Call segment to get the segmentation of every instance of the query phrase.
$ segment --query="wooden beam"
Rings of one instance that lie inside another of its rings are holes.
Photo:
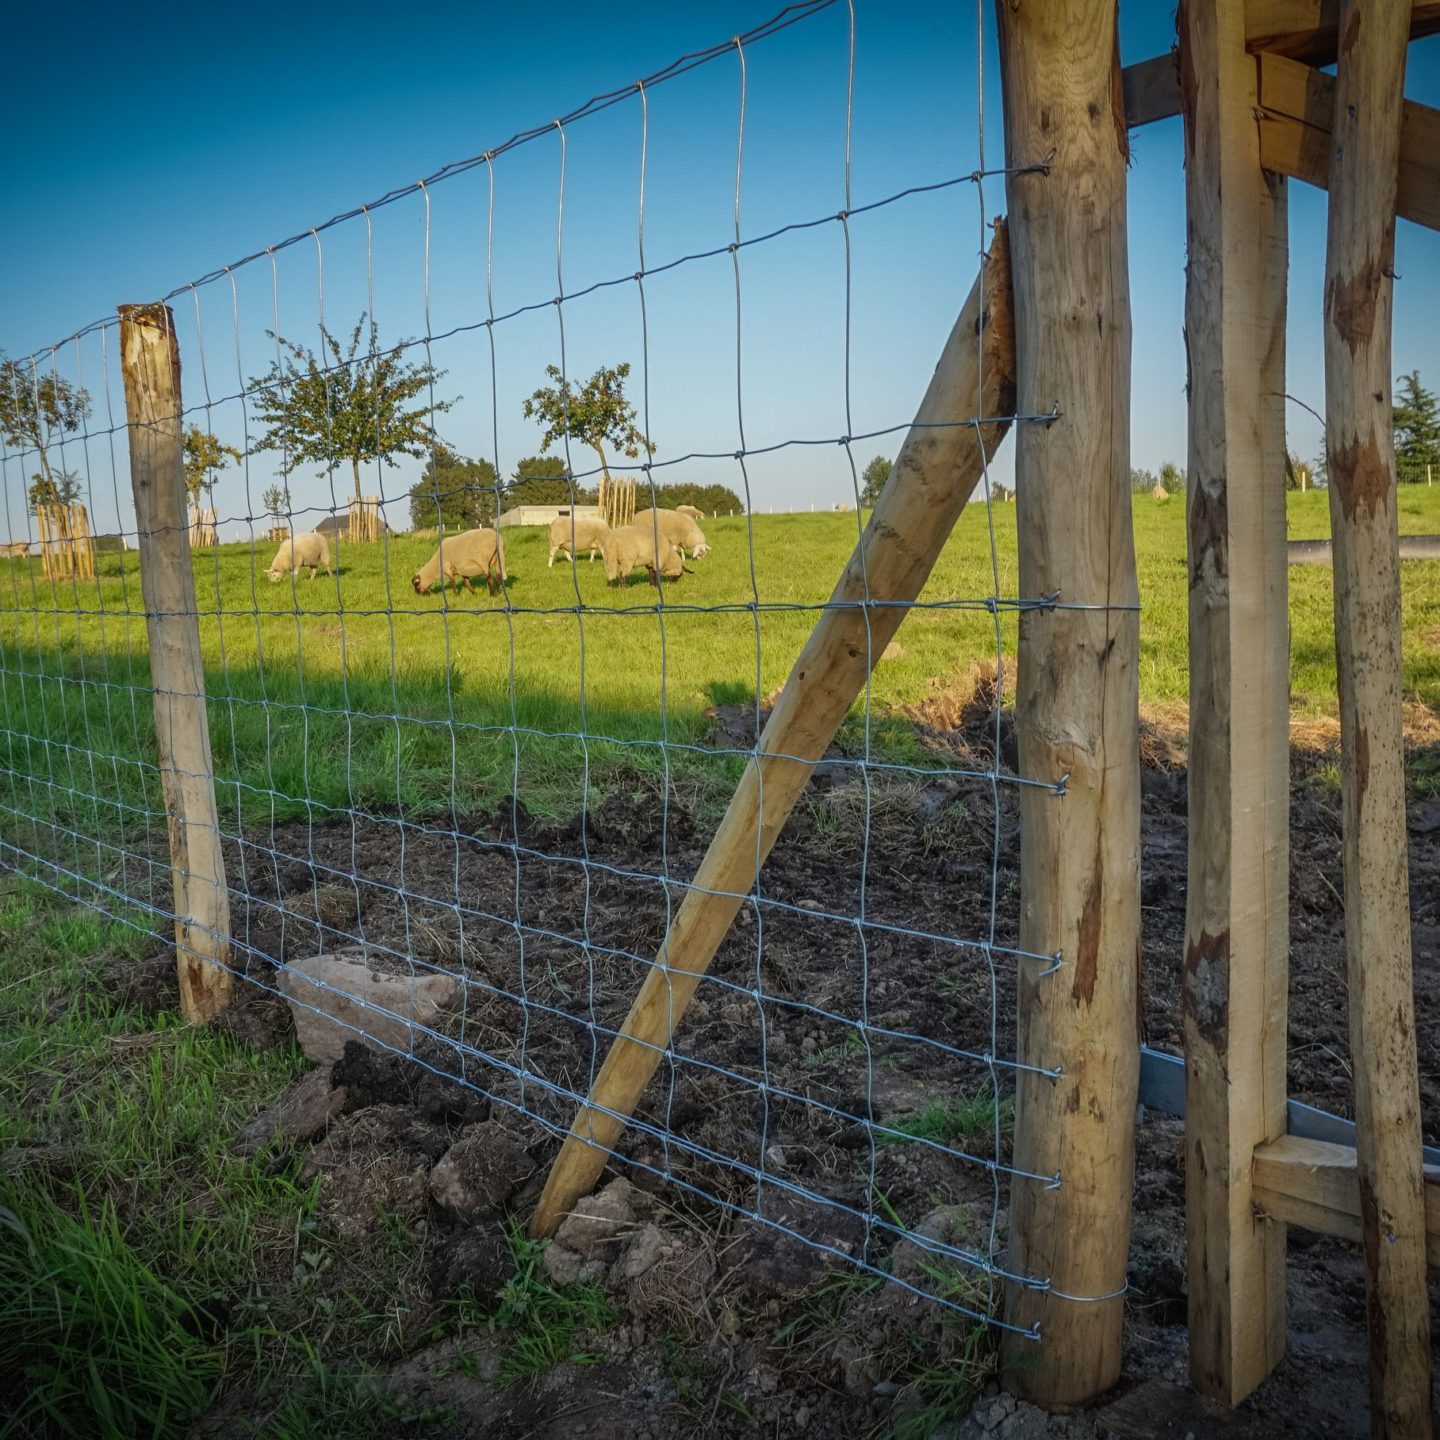
[[[1431,1435],[1431,1367],[1405,807],[1399,567],[1391,389],[1394,237],[1407,31],[1403,7],[1380,3],[1348,6],[1334,93],[1326,262],[1324,346],[1338,690],[1342,740],[1341,779],[1351,1066],[1354,1078],[1359,1200],[1365,1261],[1372,1435],[1378,1440],[1423,1440]]]
[[[1339,54],[1339,30],[1342,0],[1247,0],[1245,8],[1245,37],[1250,51],[1282,55],[1315,66],[1325,66],[1335,63]],[[1440,32],[1440,0],[1413,0],[1408,37],[1411,41]]]
[[[1329,185],[1336,79],[1302,64],[1273,55],[1260,56],[1259,108],[1262,164],[1271,169],[1325,189]],[[1398,216],[1431,229],[1440,230],[1440,111],[1408,100],[1403,104],[1395,211]]]
[[[1069,777],[1063,798],[1030,786],[1021,791],[1021,948],[1063,958],[1055,973],[1022,961],[1018,987],[1018,1058],[1028,1066],[1061,1067],[1059,1080],[1024,1069],[1016,1076],[1015,1166],[1059,1183],[1012,1178],[1009,1268],[1050,1283],[1047,1290],[1011,1285],[1006,1315],[1017,1327],[1039,1326],[1041,1346],[1008,1334],[1001,1341],[1006,1385],[1048,1409],[1074,1408],[1109,1387],[1119,1374],[1133,1179],[1133,1135],[1139,1068],[1138,1001],[1139,889],[1138,615],[1129,472],[1131,330],[1126,231],[1127,140],[1121,107],[1115,0],[1017,5],[1001,0],[996,6],[1008,166],[1020,167],[1051,153],[1048,175],[1009,173],[1006,184],[1014,259],[1019,405],[1061,411],[1054,424],[1019,426],[1016,456],[1019,585],[1024,595],[1059,594],[1078,608],[1022,611],[1019,624],[1016,718],[1021,773],[1046,781]]]
[[[1262,172],[1255,115],[1255,65],[1244,49],[1244,0],[1190,0],[1179,12],[1185,94],[1187,249],[1185,328],[1190,382],[1187,515],[1190,689],[1187,933],[1182,995],[1186,1064],[1186,1190],[1190,1364],[1196,1389],[1233,1406],[1245,1398],[1282,1359],[1285,1345],[1285,1231],[1256,1219],[1249,1191],[1250,1157],[1256,1145],[1285,1134],[1289,829],[1288,641],[1285,491],[1285,333],[1287,258],[1287,181]]]
[[[530,1231],[537,1236],[553,1235],[577,1199],[592,1188],[711,962],[800,795],[883,651],[914,602],[994,451],[1008,431],[1015,408],[1015,355],[1007,231],[998,223],[991,250],[952,332],[874,513],[833,593],[831,603],[798,657],[759,740],[757,758],[750,763],[613,1045],[547,1179]],[[981,416],[998,418],[983,426],[952,423]]]
[[[126,403],[131,476],[152,683],[157,760],[166,806],[172,867],[174,924],[182,1014],[192,1023],[206,1022],[229,1003],[232,989],[228,895],[218,824],[189,532],[182,443],[180,362],[172,312],[164,304],[119,306],[121,371]]]
[[[1136,128],[1181,114],[1182,107],[1178,65],[1178,51],[1172,51],[1125,67],[1121,73],[1126,123],[1128,128]]]
[[[1363,1238],[1356,1151],[1354,1147],[1287,1136],[1256,1149],[1252,1177],[1252,1202],[1270,1219],[1360,1243]],[[1423,1172],[1427,1263],[1440,1267],[1440,1167],[1425,1167]]]

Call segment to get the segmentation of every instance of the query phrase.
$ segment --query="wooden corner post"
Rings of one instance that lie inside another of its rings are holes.
[[[1182,991],[1186,1061],[1186,1204],[1190,1365],[1193,1382],[1203,1393],[1235,1406],[1268,1375],[1285,1352],[1285,1226],[1256,1216],[1250,1187],[1253,1151],[1285,1134],[1288,953],[1289,694],[1285,482],[1285,335],[1287,258],[1287,181],[1261,170],[1256,59],[1245,50],[1246,0],[1191,0],[1179,13],[1187,214],[1186,326],[1189,378],[1187,521],[1190,695],[1187,927]]]
[[[1327,241],[1324,344],[1338,688],[1341,720],[1346,944],[1359,1187],[1370,1342],[1371,1433],[1380,1440],[1431,1435],[1431,1366],[1402,741],[1400,596],[1391,380],[1394,232],[1409,5],[1393,1],[1344,8],[1334,110]]]
[[[1019,1057],[1025,1064],[1061,1068],[1058,1080],[1023,1070],[1018,1074],[1014,1164],[1020,1170],[1058,1177],[1058,1183],[1012,1180],[1009,1268],[1047,1287],[1011,1286],[1006,1309],[1015,1326],[1040,1328],[1040,1345],[1007,1333],[1002,1354],[1007,1386],[1048,1409],[1071,1409],[1108,1388],[1120,1374],[1139,1064],[1139,899],[1138,602],[1129,481],[1130,346],[1126,226],[1127,146],[1114,0],[1019,5],[997,0],[1007,167],[1048,163],[1048,173],[1011,173],[1007,179],[1016,315],[1018,414],[1059,413],[1053,422],[1017,426],[1016,476],[1020,591],[1026,598],[1059,594],[1062,607],[1021,612],[1016,707],[1021,773],[1066,784],[1063,795],[1029,786],[1021,790],[1021,948],[1063,957],[1054,974],[1023,961],[1019,987]]]
[[[184,481],[180,363],[172,313],[167,305],[119,306],[121,367],[127,410],[130,464],[153,690],[157,755],[166,806],[172,867],[177,960],[182,1011],[189,1022],[204,1023],[225,1007],[231,995],[229,908],[218,825]]]

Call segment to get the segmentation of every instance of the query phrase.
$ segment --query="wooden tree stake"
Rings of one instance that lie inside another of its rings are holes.
[[[1034,1174],[1059,1175],[1059,1185],[1013,1178],[1008,1269],[1049,1283],[1049,1290],[1011,1286],[1006,1313],[1018,1327],[1040,1326],[1041,1346],[1007,1333],[1001,1344],[1006,1385],[1047,1409],[1073,1408],[1109,1387],[1119,1375],[1132,1194],[1134,1125],[1139,1069],[1139,900],[1138,593],[1132,530],[1129,457],[1130,325],[1126,244],[1126,138],[1114,0],[1035,4],[997,0],[1007,165],[1014,171],[1048,159],[1048,173],[1008,174],[1020,414],[1060,411],[1053,425],[1024,424],[1017,433],[1016,478],[1020,594],[1027,597],[1054,595],[1081,608],[1021,612],[1015,712],[1022,774],[1039,779],[1069,778],[1064,798],[1031,786],[1021,790],[1021,948],[1062,955],[1064,967],[1051,975],[1022,963],[1018,993],[1020,1061],[1063,1070],[1059,1080],[1023,1071],[1017,1077],[1014,1166]]]
[[[1191,1376],[1200,1392],[1237,1405],[1279,1362],[1285,1347],[1285,1227],[1256,1215],[1251,1196],[1251,1158],[1256,1147],[1286,1132],[1288,938],[1289,708],[1285,456],[1286,180],[1262,172],[1256,108],[1257,63],[1245,50],[1245,0],[1190,0],[1179,13],[1185,125],[1188,259],[1185,320],[1189,363],[1188,537],[1190,704],[1187,936],[1183,988],[1186,1082],[1187,1270]]]
[[[1008,419],[981,426],[927,427],[977,416],[1009,416],[1013,411],[1014,354],[1006,230],[998,224],[988,259],[945,346],[939,364],[874,513],[831,598],[837,608],[825,610],[788,677],[759,741],[760,758],[749,765],[671,928],[550,1174],[530,1229],[536,1236],[552,1235],[578,1198],[591,1190],[695,991],[802,791],[884,649],[922,588],[949,534],[1008,427]],[[885,603],[873,608],[859,604],[867,598]]]
[[[1421,1142],[1408,889],[1403,741],[1400,597],[1391,386],[1394,231],[1409,4],[1377,3],[1344,7],[1334,109],[1325,290],[1326,447],[1329,466],[1338,683],[1341,721],[1346,943],[1360,1197],[1370,1340],[1371,1433],[1379,1440],[1422,1439],[1431,1435],[1431,1373]]]
[[[153,689],[157,756],[166,805],[173,880],[176,946],[182,1011],[189,1022],[204,1023],[225,1007],[230,997],[228,897],[219,835],[188,523],[183,454],[179,353],[170,308],[158,304],[119,306],[121,366],[126,401],[131,472]]]

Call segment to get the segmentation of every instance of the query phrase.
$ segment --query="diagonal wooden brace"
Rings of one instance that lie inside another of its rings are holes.
[[[1008,244],[1003,222],[997,222],[992,246],[954,328],[877,506],[820,619],[789,675],[743,778],[649,972],[549,1175],[530,1229],[533,1236],[550,1236],[596,1180],[790,813],[885,648],[917,598],[956,522],[1009,427],[1015,394],[1014,334]]]

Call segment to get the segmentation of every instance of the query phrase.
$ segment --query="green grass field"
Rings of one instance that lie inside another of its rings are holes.
[[[516,791],[539,813],[573,813],[583,784],[603,786],[605,771],[620,763],[671,772],[704,799],[728,792],[740,761],[685,747],[706,735],[705,707],[767,695],[781,683],[815,620],[813,611],[752,608],[822,603],[856,539],[853,514],[755,516],[753,568],[744,517],[706,522],[713,552],[664,593],[670,612],[657,617],[650,587],[607,588],[600,563],[545,567],[546,535],[538,529],[508,533],[509,606],[484,594],[416,597],[408,581],[435,544],[401,535],[386,545],[338,547],[339,577],[269,585],[262,574],[274,549],[232,545],[197,555],[195,564],[221,810],[245,823],[306,813],[306,799],[322,807],[471,809]],[[136,554],[100,556],[100,579],[54,585],[40,578],[38,561],[0,561],[0,698],[6,718],[0,798],[22,813],[54,813],[79,830],[104,820],[111,801],[157,811],[154,775],[133,761],[152,756],[149,681]],[[920,609],[901,628],[902,656],[880,664],[873,683],[870,722],[872,753],[904,761],[921,759],[912,730],[893,715],[996,651],[995,623],[984,610]],[[1147,705],[1183,703],[1187,693],[1184,505],[1144,497],[1134,502],[1142,613],[1141,694]],[[1300,714],[1335,710],[1330,569],[1291,568],[1292,704]],[[1440,564],[1403,566],[1406,693],[1440,709]],[[963,516],[922,599],[952,601],[993,592],[985,509],[976,504]],[[1402,533],[1440,533],[1440,490],[1405,486],[1399,501]],[[1000,595],[1015,595],[1015,506],[994,507]],[[1329,533],[1326,495],[1290,496],[1291,538],[1315,538]],[[843,739],[856,752],[866,743],[860,706]],[[1000,624],[1007,656],[1014,657],[1014,618]]]

